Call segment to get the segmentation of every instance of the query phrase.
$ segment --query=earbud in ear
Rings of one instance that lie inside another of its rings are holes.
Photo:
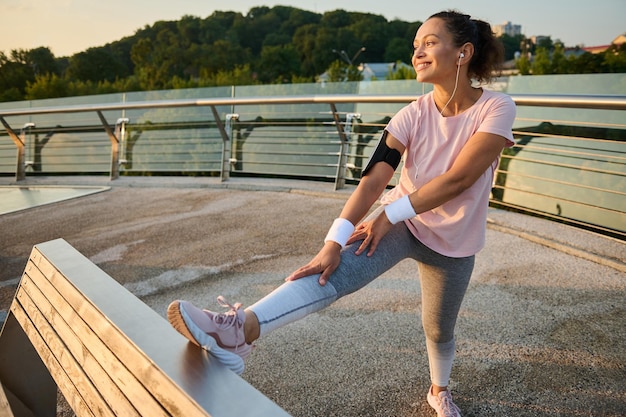
[[[463,52],[461,52],[459,58],[464,58],[465,56]]]

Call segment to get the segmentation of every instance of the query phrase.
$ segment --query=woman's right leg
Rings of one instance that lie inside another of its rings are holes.
[[[358,290],[389,269],[401,260],[412,255],[417,242],[404,224],[400,223],[393,227],[381,241],[375,253],[371,256],[354,254],[359,246],[358,242],[345,248],[342,252],[340,265],[323,287],[318,283],[319,275],[314,275],[284,284],[244,311],[240,303],[230,305],[221,297],[217,297],[220,304],[230,309],[225,313],[217,313],[199,308],[186,301],[178,300],[171,303],[167,311],[168,318],[173,327],[193,343],[206,349],[237,373],[241,373],[245,367],[243,361],[250,353],[252,348],[251,343],[257,338],[269,332],[324,308],[339,298]]]
[[[347,246],[342,252],[340,265],[323,287],[318,283],[319,274],[314,275],[285,283],[257,302],[246,309],[246,314],[252,312],[258,321],[258,331],[252,328],[250,334],[262,336],[278,328],[307,316],[328,306],[338,299],[360,289],[385,272],[412,253],[411,249],[416,244],[415,239],[403,223],[399,223],[393,227],[381,241],[375,253],[369,257],[364,254],[358,256],[354,253],[359,248],[360,242]],[[254,328],[257,324],[254,318],[248,325]]]

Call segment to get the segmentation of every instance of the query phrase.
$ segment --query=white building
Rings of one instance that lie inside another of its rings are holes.
[[[521,35],[522,33],[521,25],[515,25],[508,21],[504,23],[499,25],[493,25],[492,28],[496,36],[501,36],[505,34],[511,36]]]
[[[358,68],[361,73],[363,77],[363,81],[378,80],[385,80],[390,74],[394,74],[398,69],[403,67],[411,69],[412,67],[402,62],[394,62],[390,63],[365,63],[361,64]]]

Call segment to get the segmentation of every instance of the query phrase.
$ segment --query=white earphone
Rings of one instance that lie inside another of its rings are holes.
[[[465,57],[465,55],[462,51],[459,56],[459,61],[457,65],[457,69],[456,73],[455,84],[452,94],[449,99],[443,107],[440,112],[440,113],[443,117],[443,114],[445,110],[453,98],[457,90],[460,70],[461,59]]]

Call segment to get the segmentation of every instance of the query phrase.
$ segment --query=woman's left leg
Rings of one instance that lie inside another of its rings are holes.
[[[419,271],[422,294],[422,322],[425,332],[432,385],[443,389],[448,386],[455,353],[455,340],[454,331],[459,311],[472,274],[474,263],[474,256],[462,258],[453,258],[447,257],[425,248],[419,260]]]

